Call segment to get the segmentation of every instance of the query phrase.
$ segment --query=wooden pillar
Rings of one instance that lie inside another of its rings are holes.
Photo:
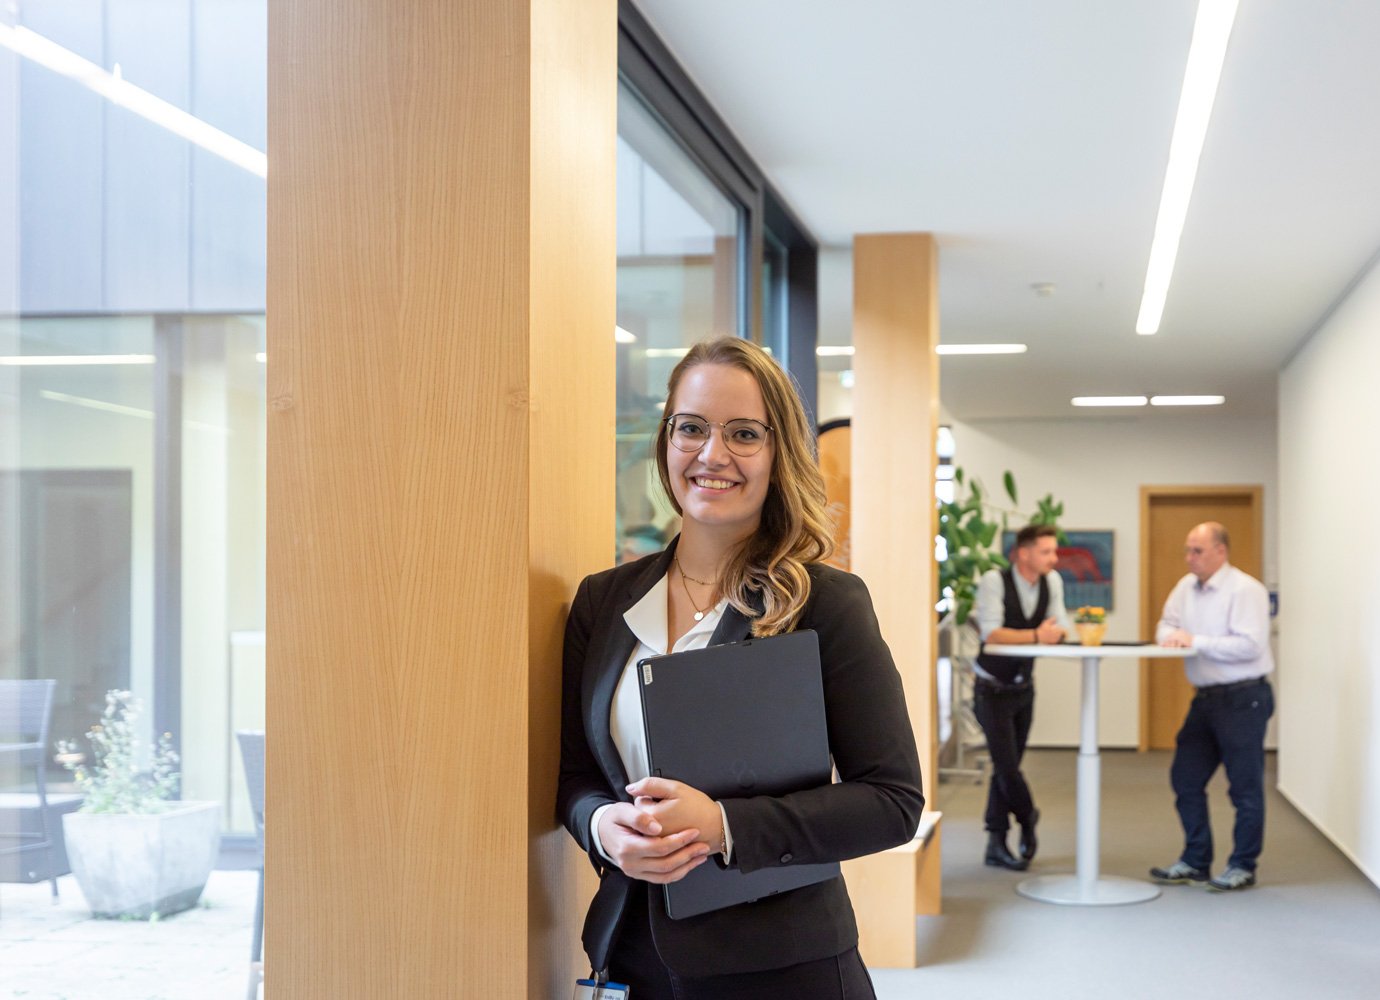
[[[938,371],[937,248],[930,234],[857,235],[854,241],[854,373],[852,435],[851,568],[868,584],[882,629],[903,678],[907,703],[920,752],[927,809],[937,808],[937,773],[935,639],[936,568],[933,557],[935,530],[935,442],[938,424]],[[861,892],[854,897],[859,911],[884,905]]]
[[[858,917],[858,948],[870,967],[915,966],[915,915],[938,912],[940,905],[940,841],[934,793],[938,787],[934,603],[938,575],[934,560],[934,440],[938,431],[938,303],[934,238],[926,233],[896,233],[853,238],[853,479],[851,567],[867,583],[880,625],[905,687],[905,700],[920,753],[927,816],[920,824],[920,837],[907,846],[845,864],[845,875]]]
[[[565,608],[580,577],[611,562],[613,546],[616,8],[614,1],[274,0],[269,21],[268,344],[268,740],[266,986],[287,998],[422,997],[479,993],[502,998],[564,996],[578,970],[579,923],[591,888],[587,862],[554,825],[561,635]]]

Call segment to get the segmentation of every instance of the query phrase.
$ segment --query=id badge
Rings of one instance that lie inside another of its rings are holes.
[[[590,979],[578,979],[575,990],[574,1000],[630,1000],[630,986],[611,982],[600,984]]]

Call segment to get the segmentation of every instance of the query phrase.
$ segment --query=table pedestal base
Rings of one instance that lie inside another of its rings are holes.
[[[1074,874],[1036,876],[1026,879],[1017,885],[1017,892],[1028,898],[1043,902],[1068,905],[1120,905],[1143,902],[1157,898],[1162,892],[1158,886],[1141,880],[1112,876],[1102,876],[1086,885]]]

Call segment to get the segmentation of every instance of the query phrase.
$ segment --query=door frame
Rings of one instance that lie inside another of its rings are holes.
[[[1258,484],[1227,484],[1223,485],[1141,485],[1140,490],[1140,635],[1152,638],[1161,608],[1155,607],[1150,590],[1150,538],[1149,525],[1151,505],[1155,500],[1178,497],[1197,499],[1209,496],[1231,496],[1248,498],[1253,515],[1255,535],[1259,541],[1263,566],[1265,544],[1263,511],[1264,487]],[[1149,660],[1141,660],[1139,673],[1140,699],[1138,750],[1143,753],[1149,749],[1148,735],[1150,720],[1150,685]]]

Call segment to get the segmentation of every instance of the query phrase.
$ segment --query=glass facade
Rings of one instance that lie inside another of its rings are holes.
[[[145,703],[147,724],[171,730],[184,758],[184,797],[220,799],[234,829],[249,830],[231,801],[231,721],[262,721],[262,680],[256,710],[228,711],[227,698],[246,687],[232,678],[233,634],[263,630],[264,292],[266,48],[264,3],[107,1],[102,4],[23,4],[2,33],[9,143],[5,201],[15,210],[0,321],[0,388],[6,415],[0,448],[0,549],[11,572],[3,617],[11,631],[0,668],[5,676],[58,678],[52,737],[78,739],[100,714],[106,689],[128,688]]]
[[[180,797],[218,803],[222,830],[251,844],[254,831],[234,731],[264,728],[265,458],[266,3],[262,0],[72,0],[9,4],[0,15],[0,679],[56,681],[44,761],[49,794],[74,795],[73,779],[53,758],[56,741],[71,741],[92,760],[85,734],[101,717],[109,690],[129,690],[145,707],[136,735],[146,747],[166,731],[180,753]],[[25,796],[36,788],[32,769],[0,769],[0,796]],[[79,887],[61,879],[61,907],[82,907]],[[241,921],[246,943],[253,914],[253,884]],[[229,980],[242,984],[248,943]],[[75,992],[94,996],[102,990],[88,980]],[[2,881],[32,881],[5,867]]]
[[[714,335],[742,335],[745,209],[722,192],[638,96],[625,83],[619,87],[617,173],[617,559],[629,560],[659,549],[678,529],[678,518],[662,496],[650,447],[663,407],[668,376],[689,345]]]

